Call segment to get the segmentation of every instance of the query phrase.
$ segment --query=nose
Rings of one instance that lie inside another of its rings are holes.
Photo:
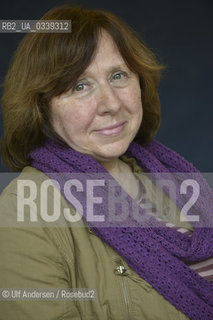
[[[119,96],[118,88],[117,90],[108,83],[105,83],[101,85],[100,84],[99,89],[97,95],[97,108],[99,115],[108,114],[112,114],[116,113],[120,110],[122,106],[122,102]]]

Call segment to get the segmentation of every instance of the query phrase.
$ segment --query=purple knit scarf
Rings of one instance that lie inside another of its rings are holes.
[[[208,258],[213,257],[213,227],[195,228],[191,237],[183,234],[171,228],[143,227],[114,227],[106,228],[94,226],[88,222],[88,224],[97,235],[123,257],[130,267],[134,270],[144,279],[152,285],[156,290],[175,306],[193,320],[213,320],[213,285],[187,266],[184,262],[189,261],[201,261]],[[191,213],[196,211],[201,213],[204,221],[206,217],[212,227],[213,196],[212,191],[207,183],[195,167],[178,154],[160,143],[154,140],[144,147],[132,142],[126,153],[127,156],[135,158],[139,166],[147,173],[161,173],[166,172],[171,174],[172,177],[174,172],[190,173],[194,173],[202,191],[200,196]],[[44,146],[31,152],[32,166],[42,171],[51,177],[51,173],[85,173],[90,172],[107,174],[106,170],[94,159],[88,155],[82,154],[68,147],[60,145],[50,140],[49,139]],[[183,196],[177,198],[177,204],[180,208],[183,203]],[[176,179],[174,184],[179,185],[181,182]],[[107,214],[102,207],[102,215]]]

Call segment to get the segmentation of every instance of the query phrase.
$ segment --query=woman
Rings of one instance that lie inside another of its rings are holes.
[[[198,175],[198,181],[202,189],[201,200],[196,203],[194,211],[203,213],[204,222],[210,221],[212,195],[211,190],[193,166],[173,151],[153,140],[160,121],[160,107],[157,89],[162,67],[151,52],[138,39],[132,30],[111,13],[97,10],[90,11],[63,5],[49,11],[42,19],[61,20],[72,20],[72,32],[68,34],[28,34],[20,44],[6,78],[3,97],[4,133],[1,144],[1,151],[6,164],[14,171],[23,170],[20,176],[5,189],[1,197],[1,216],[3,221],[15,219],[26,202],[24,193],[20,195],[19,181],[25,181],[27,173],[41,192],[33,197],[34,206],[25,206],[24,216],[28,219],[29,225],[13,228],[1,228],[1,288],[42,288],[46,289],[71,288],[94,288],[97,295],[96,299],[74,301],[69,299],[22,301],[17,299],[1,301],[1,319],[178,319],[211,319],[213,315],[213,288],[210,280],[203,277],[195,270],[198,262],[203,261],[210,266],[213,253],[212,228],[192,228],[192,224],[183,225],[188,233],[181,233],[175,224],[168,226],[150,215],[146,216],[143,204],[145,180],[138,175],[142,172],[169,173],[179,188],[181,182],[173,177],[172,172],[191,172]],[[91,220],[84,215],[90,201],[95,199],[92,194],[83,192],[84,183],[94,172],[96,177],[112,178],[113,183],[121,186],[131,212],[124,222],[114,216],[115,223],[106,219],[111,203],[106,201],[109,190],[107,182],[102,189],[103,201],[100,209],[97,205]],[[48,206],[55,205],[56,190],[61,189],[62,196],[58,212],[67,213],[66,225],[56,220],[53,227],[40,219],[41,226],[34,226],[32,217],[43,217],[42,184],[49,176],[56,185],[53,192],[48,190]],[[78,207],[74,205],[65,187],[71,173],[76,179],[81,172],[79,188]],[[133,223],[132,216],[137,208],[144,220]],[[179,218],[182,199],[178,198],[176,208]],[[68,224],[76,220],[78,228]],[[167,204],[168,197],[165,192],[164,197]],[[78,215],[83,215],[83,224]],[[159,211],[156,203],[154,212]],[[97,223],[97,217],[102,224]]]

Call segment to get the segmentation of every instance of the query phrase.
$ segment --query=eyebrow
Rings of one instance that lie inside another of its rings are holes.
[[[125,63],[121,64],[120,64],[110,67],[107,71],[107,73],[108,75],[116,71],[117,71],[122,68],[126,68],[128,71],[129,69]],[[82,73],[79,78],[86,77],[91,75],[91,72],[90,71],[86,71]]]

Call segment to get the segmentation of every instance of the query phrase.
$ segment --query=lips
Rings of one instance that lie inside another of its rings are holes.
[[[107,136],[114,136],[120,134],[124,128],[126,123],[126,121],[121,122],[114,125],[103,128],[99,130],[96,130],[96,132],[102,135]]]

